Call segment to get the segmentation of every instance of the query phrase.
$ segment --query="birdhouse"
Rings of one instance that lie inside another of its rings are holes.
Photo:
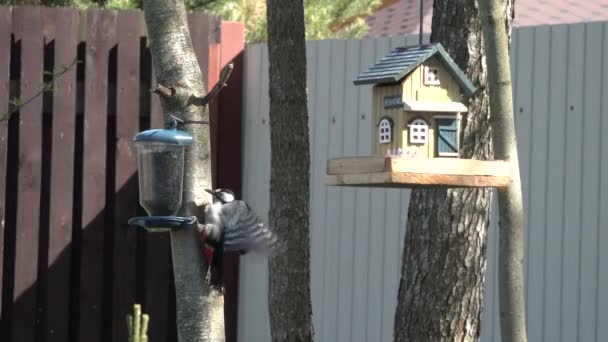
[[[439,42],[431,44],[395,48],[354,79],[354,85],[372,85],[372,131],[371,138],[372,156],[358,156],[328,160],[326,184],[342,186],[393,187],[444,186],[505,186],[510,181],[510,167],[507,162],[461,159],[461,135],[462,119],[468,112],[466,99],[475,93],[475,87]]]
[[[373,84],[373,138],[372,147],[375,155],[403,155],[421,158],[458,157],[460,149],[459,139],[461,115],[466,115],[467,108],[462,99],[475,93],[475,87],[439,43],[397,48],[387,54],[374,65],[356,77],[354,81],[356,85]]]

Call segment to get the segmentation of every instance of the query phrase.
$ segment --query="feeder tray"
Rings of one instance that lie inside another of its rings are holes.
[[[396,156],[381,157],[377,156],[367,156],[363,157],[351,157],[328,160],[327,167],[326,184],[332,186],[374,187],[387,188],[409,188],[432,187],[506,187],[510,180],[510,163],[503,161],[485,161],[468,159],[448,158],[416,158]]]
[[[196,216],[190,217],[162,216],[149,216],[145,217],[136,217],[129,220],[128,223],[131,226],[140,227],[145,229],[148,231],[157,233],[185,229],[191,229],[197,226],[198,222]]]

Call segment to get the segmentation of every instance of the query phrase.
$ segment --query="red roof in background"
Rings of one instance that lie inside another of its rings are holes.
[[[515,15],[514,26],[520,27],[598,21],[608,21],[608,0],[515,0]],[[374,37],[417,34],[419,30],[419,24],[420,0],[402,0],[381,10],[366,19],[370,28],[368,33],[368,37]],[[433,0],[423,0],[424,18],[424,32],[429,34],[431,30],[432,8]]]

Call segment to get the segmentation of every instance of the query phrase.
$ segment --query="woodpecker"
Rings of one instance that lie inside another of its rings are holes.
[[[213,203],[205,208],[204,216],[205,224],[199,224],[199,234],[204,247],[205,258],[209,267],[207,271],[207,282],[214,288],[221,291],[223,287],[222,268],[222,260],[223,252],[238,252],[244,254],[250,251],[257,251],[266,252],[271,251],[276,240],[276,236],[268,229],[247,203],[241,200],[236,200],[234,194],[231,190],[218,188],[214,190],[204,189],[213,196]]]

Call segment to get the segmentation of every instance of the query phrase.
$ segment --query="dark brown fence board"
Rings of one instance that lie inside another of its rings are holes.
[[[48,89],[44,92],[42,107],[42,153],[41,176],[40,214],[39,220],[40,224],[39,231],[38,260],[37,301],[37,319],[36,340],[40,340],[41,336],[46,334],[47,330],[47,314],[46,310],[49,266],[48,257],[50,222],[50,199],[52,156],[52,116],[48,114],[52,113],[52,93]],[[41,32],[43,37],[44,51],[44,62],[43,66],[44,70],[43,81],[49,85],[52,79],[50,73],[54,73],[54,41],[56,33],[55,18],[56,13],[52,8],[46,7],[40,7],[40,12]]]
[[[169,233],[162,233],[160,234],[145,234],[145,277],[144,281],[145,295],[145,310],[150,316],[150,326],[149,335],[150,341],[166,342],[170,342],[174,340],[176,336],[171,336],[169,326],[173,323],[168,321],[169,297],[176,295],[171,290],[171,284],[173,280],[171,271],[172,267]],[[157,94],[151,94],[150,128],[162,128],[164,124],[163,114],[159,98]],[[157,84],[153,75],[151,76],[152,84]]]
[[[205,91],[211,90],[209,69],[210,61],[210,37],[213,23],[215,22],[213,18],[201,12],[192,12],[188,14],[188,21],[190,33],[194,51],[196,55],[203,78],[203,81],[206,88]],[[216,135],[214,131],[214,127],[213,118],[210,117],[211,124],[210,131],[211,147],[213,152]],[[212,170],[215,170],[216,159],[212,152],[211,161]],[[215,176],[212,171],[212,175],[215,179]],[[214,179],[211,180],[214,184]]]
[[[210,21],[210,17],[202,12],[192,12],[188,14],[188,22],[194,51],[197,57],[205,85],[208,84],[207,74],[208,68],[209,47]]]
[[[221,23],[221,67],[233,62],[234,68],[226,87],[220,92],[217,103],[219,108],[217,149],[215,153],[218,163],[216,175],[218,187],[232,189],[240,198],[241,194],[242,172],[242,114],[244,51],[245,47],[244,38],[244,27],[242,23],[234,22]],[[237,336],[238,301],[239,283],[239,253],[229,253],[224,257],[225,311],[226,342],[236,342]]]
[[[18,191],[15,251],[15,270],[13,299],[14,303],[12,321],[12,332],[11,341],[26,342],[34,341],[36,326],[36,297],[38,249],[39,239],[39,218],[41,187],[42,145],[42,96],[38,95],[43,83],[43,37],[41,33],[40,9],[33,7],[15,7],[13,11],[13,30],[16,40],[21,41],[21,50],[20,97],[22,101],[32,100],[20,108],[19,143],[19,157]]]
[[[44,37],[45,44],[48,44],[52,42],[56,36],[57,30],[56,24],[58,23],[57,19],[57,15],[61,15],[57,9],[50,7],[40,7],[41,15],[41,22],[42,26],[41,30]],[[62,34],[64,32],[58,31]]]
[[[115,44],[116,14],[112,11],[88,10],[87,15],[87,30],[85,80],[84,141],[82,199],[82,222],[80,304],[79,341],[95,342],[103,340],[104,332],[102,322],[104,306],[111,304],[103,301],[105,280],[104,275],[104,245],[106,216],[106,151],[108,84],[108,57],[111,49]],[[112,332],[105,331],[108,336]]]
[[[139,101],[134,100],[139,98],[140,90],[140,46],[139,25],[141,18],[141,13],[137,11],[119,11],[117,19],[117,55],[117,98],[116,127],[114,217],[115,228],[114,236],[113,277],[113,303],[112,307],[113,331],[112,341],[126,341],[128,336],[125,321],[125,315],[132,311],[132,307],[135,302],[136,288],[136,256],[137,234],[136,230],[128,226],[127,221],[137,214],[137,156],[132,139],[139,129]]]
[[[156,94],[152,93],[150,99],[151,103],[150,108],[150,128],[154,129],[157,128],[164,128],[164,118],[162,108],[160,101],[160,97]],[[154,73],[152,70],[151,82],[153,87],[157,84],[155,78]]]
[[[169,321],[170,297],[175,296],[175,293],[171,291],[171,285],[173,281],[170,242],[170,238],[168,233],[159,233],[157,234],[146,234],[146,244],[145,248],[146,252],[145,293],[145,310],[150,316],[149,340],[163,342],[163,341],[170,342],[175,340],[176,336],[172,336],[170,327],[176,323]]]
[[[217,97],[210,99],[208,106],[209,113],[212,159],[211,168],[212,166],[212,186],[217,189],[218,185],[218,175],[217,171],[218,157],[218,140],[219,138],[218,133],[219,123],[218,119],[219,111],[219,102]],[[207,85],[207,91],[209,91],[215,86],[219,79],[221,64],[221,44],[212,42],[209,45],[209,52],[207,72],[207,77],[208,81]]]
[[[8,113],[9,108],[8,104],[9,100],[10,47],[11,23],[11,14],[10,7],[0,7],[0,113]],[[5,204],[6,194],[6,183],[7,157],[8,121],[5,117],[5,120],[0,121],[0,314],[2,311],[3,274],[4,254],[5,214],[6,202]]]
[[[60,72],[71,66],[66,73],[55,80],[53,87],[53,121],[50,193],[49,237],[48,248],[48,268],[46,296],[46,324],[45,339],[49,342],[61,342],[68,341],[70,320],[66,319],[70,314],[69,308],[70,298],[72,223],[74,180],[74,155],[76,108],[76,64],[78,37],[78,29],[79,13],[73,9],[58,9],[46,10],[54,15],[55,30],[62,33],[54,37],[54,72]]]

